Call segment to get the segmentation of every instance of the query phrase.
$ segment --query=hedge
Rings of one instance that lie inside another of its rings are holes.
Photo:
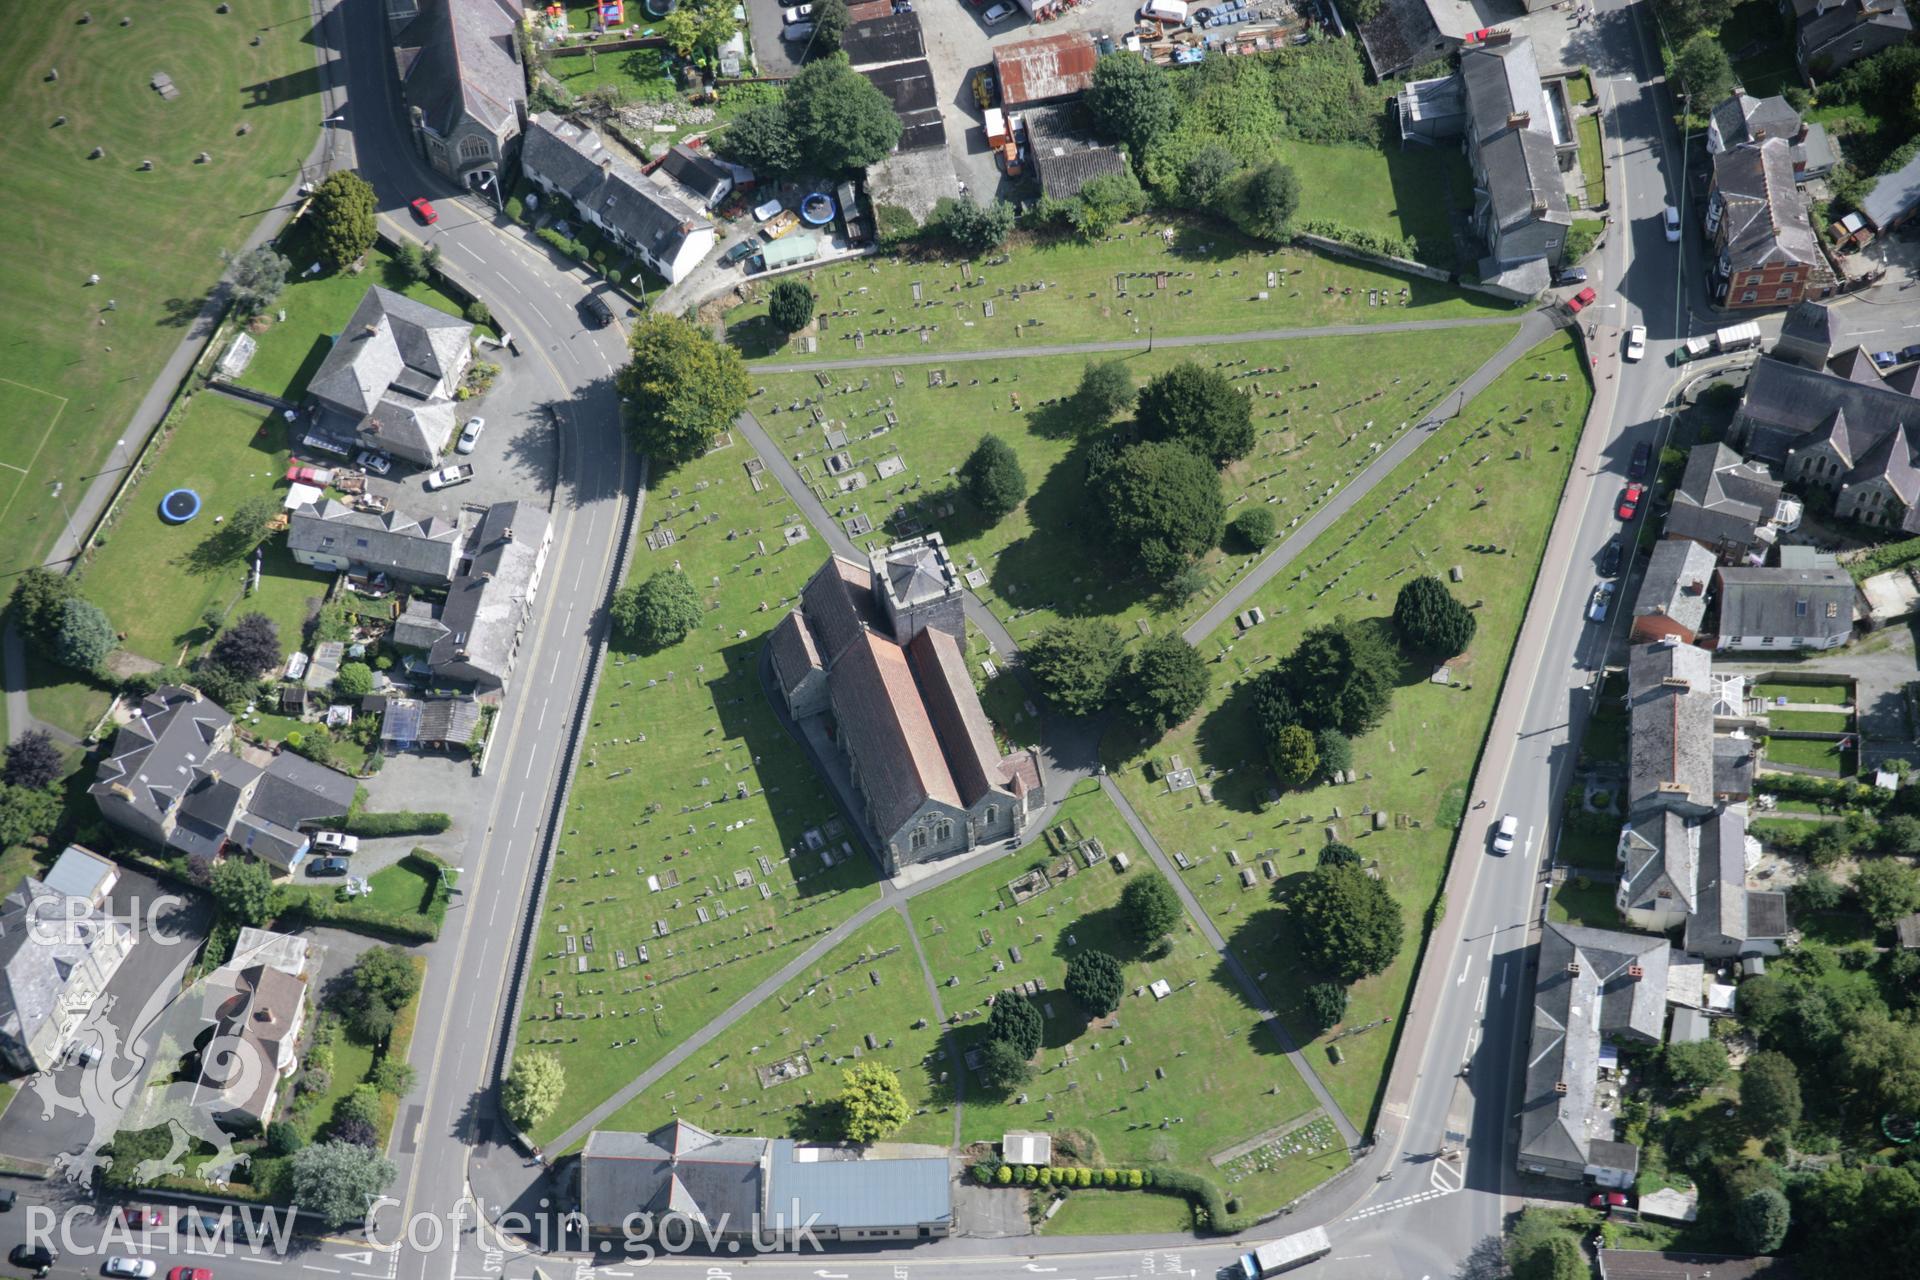
[[[388,812],[352,812],[340,824],[340,829],[355,836],[370,838],[444,833],[452,822],[447,813],[416,811],[392,811]]]

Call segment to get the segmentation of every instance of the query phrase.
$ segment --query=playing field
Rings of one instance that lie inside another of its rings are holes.
[[[0,572],[10,573],[41,560],[70,507],[103,465],[223,266],[219,251],[236,247],[294,181],[319,125],[318,80],[305,0],[249,0],[220,15],[213,4],[159,6],[127,0],[100,0],[80,22],[78,5],[10,5],[0,53],[0,148],[0,297],[0,557]],[[168,101],[150,85],[163,72],[179,93]]]

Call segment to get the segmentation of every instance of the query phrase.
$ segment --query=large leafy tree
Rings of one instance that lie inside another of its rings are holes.
[[[1023,1059],[1031,1058],[1039,1049],[1044,1033],[1044,1021],[1039,1009],[1023,995],[1016,992],[1004,992],[996,998],[988,1018],[987,1035],[990,1040],[1007,1042],[1015,1047]]]
[[[1204,659],[1177,631],[1154,637],[1135,648],[1126,659],[1115,681],[1116,701],[1121,712],[1147,736],[1156,739],[1194,714],[1205,700],[1210,683]]]
[[[1351,740],[1336,728],[1322,728],[1315,733],[1315,743],[1323,775],[1330,777],[1335,774],[1353,769],[1353,752]]]
[[[815,48],[821,52],[834,52],[839,50],[849,18],[848,7],[845,0],[815,0],[809,19],[815,26],[813,40]]]
[[[997,435],[989,433],[983,437],[961,467],[960,479],[971,499],[986,516],[996,520],[1010,513],[1028,496],[1027,478],[1012,447]]]
[[[795,136],[804,169],[830,177],[863,169],[887,156],[898,142],[903,127],[889,100],[868,80],[851,69],[844,54],[839,53],[807,63],[788,85],[785,101],[786,119]]]
[[[926,230],[945,239],[955,248],[963,253],[978,255],[1000,246],[1011,232],[1016,218],[1013,207],[1004,201],[995,200],[983,206],[968,197],[941,197],[927,220]]]
[[[812,320],[815,304],[815,295],[805,282],[795,279],[786,279],[776,284],[770,292],[768,303],[768,317],[775,327],[787,334],[793,334],[804,328]]]
[[[1218,369],[1206,369],[1191,361],[1184,361],[1149,381],[1139,394],[1134,418],[1144,438],[1176,442],[1211,460],[1217,466],[1244,456],[1252,447],[1254,436],[1249,399]]]
[[[1288,902],[1307,958],[1314,968],[1348,983],[1379,972],[1392,963],[1402,945],[1404,928],[1399,908],[1383,884],[1355,865],[1316,867]]]
[[[1203,458],[1179,444],[1150,440],[1114,451],[1098,447],[1088,465],[1087,492],[1101,531],[1117,554],[1133,569],[1158,582],[1169,582],[1197,558],[1218,545],[1226,519],[1218,472]]]
[[[342,664],[333,683],[334,695],[344,698],[361,698],[371,693],[374,685],[373,670],[365,662],[348,662]]]
[[[1328,1029],[1338,1024],[1344,1016],[1348,1005],[1348,989],[1345,985],[1334,982],[1321,982],[1308,985],[1302,993],[1304,1002],[1317,1027],[1322,1030]]]
[[[1862,908],[1875,923],[1885,926],[1920,907],[1920,872],[1898,860],[1887,858],[1866,862],[1856,873],[1853,886]]]
[[[523,1131],[529,1130],[546,1119],[557,1106],[567,1086],[564,1066],[555,1054],[544,1050],[533,1050],[516,1054],[513,1066],[502,1086],[502,1106],[509,1120]]]
[[[1478,621],[1472,611],[1455,599],[1441,580],[1433,575],[1421,575],[1404,584],[1397,595],[1393,616],[1394,625],[1403,642],[1415,651],[1441,657],[1453,656],[1465,652],[1475,633]]]
[[[1663,1051],[1664,1064],[1669,1079],[1683,1090],[1695,1092],[1709,1088],[1724,1081],[1730,1073],[1728,1055],[1725,1045],[1717,1040],[1707,1039],[1668,1044]]]
[[[1125,988],[1125,979],[1120,963],[1112,956],[1100,951],[1090,949],[1077,952],[1069,959],[1064,980],[1065,989],[1091,1016],[1102,1017],[1117,1008]]]
[[[989,1089],[1001,1092],[1011,1091],[1031,1078],[1032,1069],[1028,1055],[1022,1054],[1017,1045],[1008,1040],[991,1039],[982,1046],[978,1074],[983,1084]]]
[[[1782,1053],[1771,1050],[1761,1050],[1750,1057],[1741,1070],[1739,1083],[1740,1115],[1749,1132],[1761,1139],[1792,1130],[1800,1121],[1803,1104],[1798,1072],[1792,1060]]]
[[[1276,522],[1271,509],[1265,505],[1253,505],[1239,513],[1230,523],[1229,530],[1245,550],[1260,551],[1273,539],[1276,531]]]
[[[799,144],[787,117],[784,102],[760,103],[747,109],[731,123],[715,142],[715,150],[724,158],[746,167],[763,178],[778,178],[794,172],[799,168]]]
[[[1790,1208],[1785,1195],[1776,1188],[1764,1186],[1753,1189],[1737,1203],[1735,1215],[1735,1232],[1746,1249],[1755,1254],[1771,1254],[1784,1240],[1790,1224]]]
[[[1703,31],[1688,38],[1674,54],[1673,73],[1680,86],[1691,98],[1697,111],[1703,114],[1726,96],[1733,82],[1733,72],[1728,54],[1716,35]]]
[[[1113,678],[1123,659],[1123,641],[1118,627],[1103,618],[1067,619],[1043,631],[1023,650],[1024,662],[1051,703],[1071,715],[1093,715],[1105,707],[1110,694]]]
[[[1210,143],[1203,145],[1188,158],[1182,172],[1183,181],[1179,195],[1192,208],[1205,209],[1212,206],[1241,168],[1239,160],[1230,149],[1218,143]]]
[[[1563,1233],[1556,1233],[1520,1249],[1512,1260],[1511,1269],[1512,1280],[1589,1280],[1591,1273],[1589,1265],[1574,1237]]]
[[[1065,202],[1064,213],[1068,222],[1082,239],[1090,241],[1104,237],[1119,223],[1143,211],[1147,204],[1147,195],[1130,168],[1097,176],[1085,183],[1072,200]]]
[[[43,653],[50,651],[63,619],[65,603],[78,594],[76,585],[70,576],[35,565],[18,577],[9,598],[9,609],[24,639]]]
[[[744,408],[749,388],[742,358],[736,350],[715,341],[702,327],[678,316],[651,311],[630,331],[631,360],[616,373],[616,385],[622,397],[628,438],[636,450],[669,467],[689,460],[705,452]]]
[[[36,837],[49,835],[59,823],[62,812],[62,797],[56,788],[0,785],[0,847],[22,844]]]
[[[1183,915],[1182,906],[1174,889],[1164,876],[1155,871],[1136,876],[1129,881],[1119,900],[1119,907],[1135,943],[1144,951],[1152,951],[1173,931]]]
[[[350,982],[354,993],[364,1000],[398,1010],[416,995],[420,986],[420,973],[412,958],[404,949],[391,945],[381,945],[372,948],[362,954],[350,970]]]
[[[51,656],[59,663],[77,671],[92,672],[101,670],[118,643],[112,623],[103,610],[86,599],[77,596],[67,600],[63,606],[60,624],[53,638]]]
[[[22,734],[6,747],[4,770],[0,772],[0,780],[9,786],[37,789],[46,787],[60,777],[64,763],[62,753],[48,732],[42,729],[33,729]]]
[[[1802,1239],[1797,1256],[1813,1263],[1809,1273],[1824,1280],[1854,1277],[1893,1280],[1920,1246],[1920,1186],[1910,1168],[1881,1165],[1853,1166],[1833,1164],[1796,1186],[1796,1205]]]
[[[276,624],[263,613],[250,612],[235,620],[212,644],[208,657],[214,664],[244,677],[256,677],[279,662],[282,652]]]
[[[291,263],[271,247],[263,245],[237,258],[233,263],[230,278],[230,288],[235,307],[243,317],[256,315],[272,306],[284,290]]]
[[[375,194],[370,184],[351,171],[340,170],[331,174],[318,185],[309,212],[321,257],[330,268],[339,270],[353,264],[372,247],[376,238]]]
[[[700,623],[704,610],[697,592],[683,571],[676,568],[658,571],[643,582],[630,585],[615,593],[610,608],[616,629],[644,652],[653,652],[681,642]]]
[[[882,1141],[898,1131],[912,1113],[895,1071],[880,1062],[870,1060],[859,1063],[843,1072],[843,1088],[838,1101],[843,1136],[850,1142],[864,1144]]]
[[[1291,653],[1261,677],[1254,687],[1253,710],[1263,735],[1269,739],[1283,725],[1297,723],[1315,730],[1331,727],[1351,736],[1363,733],[1379,721],[1390,701],[1399,663],[1392,649],[1364,624],[1338,621],[1310,629]]]
[[[1240,192],[1240,205],[1245,224],[1254,233],[1268,240],[1282,241],[1291,234],[1293,222],[1300,205],[1301,187],[1295,170],[1283,161],[1273,160],[1249,174]]]
[[[1177,123],[1180,112],[1180,98],[1170,76],[1157,65],[1125,50],[1103,56],[1095,66],[1092,83],[1084,98],[1100,131],[1110,137],[1127,143],[1135,155],[1143,155],[1154,140]]]
[[[292,1199],[299,1209],[315,1216],[329,1227],[337,1227],[364,1219],[374,1201],[395,1177],[395,1167],[377,1152],[351,1143],[327,1142],[304,1147],[289,1159]]]
[[[1920,1115],[1920,1025],[1892,1021],[1882,1009],[1856,1011],[1844,1024],[1839,1066],[1856,1094],[1878,1110],[1907,1116]]]
[[[264,864],[250,858],[228,857],[212,868],[209,889],[223,915],[239,924],[255,927],[264,926],[277,915],[281,907],[281,891],[275,884],[271,870]]]
[[[1104,427],[1134,403],[1137,395],[1132,374],[1123,360],[1110,359],[1087,363],[1072,400],[1073,408],[1088,427]]]
[[[1288,788],[1301,788],[1315,777],[1321,767],[1313,733],[1301,726],[1290,724],[1279,727],[1268,743],[1268,759],[1281,783]]]

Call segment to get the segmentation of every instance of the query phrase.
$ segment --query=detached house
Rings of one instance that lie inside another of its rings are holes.
[[[671,283],[685,277],[713,248],[717,237],[712,224],[673,194],[650,181],[639,169],[616,156],[595,133],[554,115],[542,113],[529,118],[521,156],[524,175],[546,193],[565,196],[583,220],[598,227],[645,262],[649,268]]]
[[[1812,227],[1807,200],[1796,185],[1791,144],[1778,136],[1729,148],[1715,155],[1704,223],[1715,252],[1710,278],[1715,304],[1733,309],[1789,307],[1805,298],[1821,299],[1830,296],[1838,285]]]
[[[317,430],[346,448],[357,447],[381,451],[423,467],[435,465],[453,437],[456,421],[454,397],[472,361],[472,326],[461,319],[376,286],[366,294],[308,385]]]
[[[1782,13],[1792,12],[1796,21],[1795,56],[1801,74],[1810,84],[1828,79],[1848,66],[1910,39],[1914,27],[1903,0],[1781,0]]]
[[[0,1060],[12,1074],[23,1075],[52,1069],[130,951],[134,940],[132,927],[100,911],[98,902],[71,896],[29,875],[0,902]],[[63,879],[75,853],[97,862],[97,856],[74,845],[64,854],[46,880]]]
[[[238,1070],[220,1071],[222,1064],[208,1062],[196,1088],[195,1104],[209,1110],[227,1126],[261,1128],[273,1118],[279,1099],[279,1087],[297,1068],[296,1046],[303,1029],[309,980],[307,944],[303,938],[247,927],[239,931],[230,960],[206,978],[200,993],[203,1020],[221,1037],[239,1046],[234,1052],[248,1059]]]
[[[432,168],[466,188],[494,186],[521,130],[527,99],[527,84],[518,43],[519,6],[500,0],[385,0],[396,64],[417,146]]]
[[[1806,562],[1774,567],[1731,567],[1718,570],[1716,587],[1720,613],[1717,640],[1717,651],[1769,650],[1776,651],[1833,649],[1842,645],[1852,636],[1856,590],[1850,574],[1838,566],[1833,557],[1813,553],[1792,559]],[[1801,548],[1787,548],[1783,551],[1805,551]]]

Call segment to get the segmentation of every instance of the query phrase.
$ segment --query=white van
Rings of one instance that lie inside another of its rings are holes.
[[[1508,813],[1500,821],[1494,831],[1492,838],[1492,850],[1498,854],[1507,853],[1513,848],[1517,831],[1517,816]]]
[[[1148,0],[1137,13],[1139,17],[1170,24],[1183,25],[1188,21],[1189,11],[1186,0]]]

